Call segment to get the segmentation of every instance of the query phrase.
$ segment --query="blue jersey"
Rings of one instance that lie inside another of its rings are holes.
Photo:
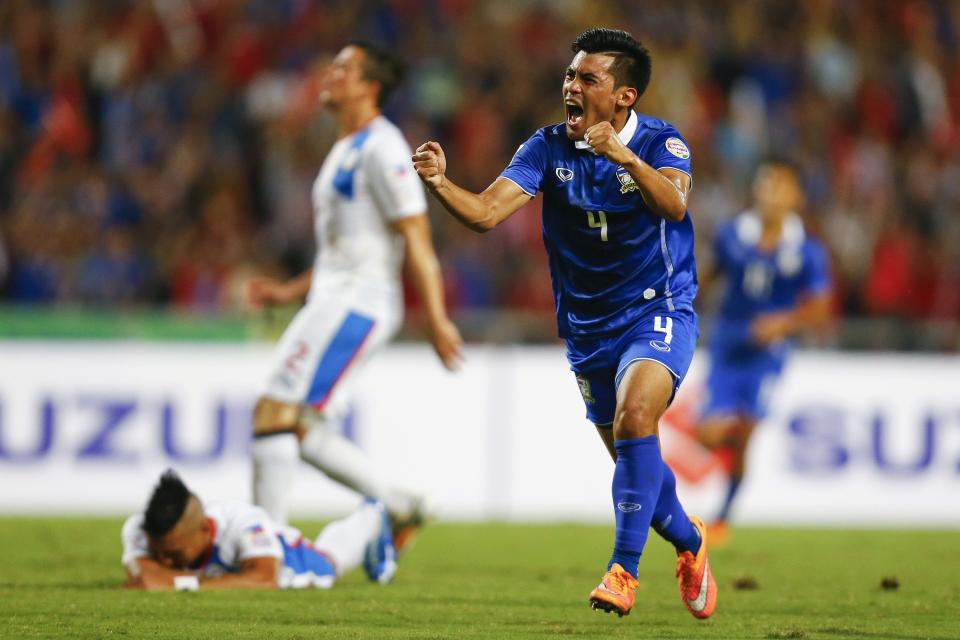
[[[715,361],[742,363],[779,362],[786,356],[789,342],[764,347],[754,342],[750,336],[750,325],[760,314],[788,310],[796,306],[802,297],[824,293],[830,287],[826,253],[821,243],[807,235],[799,218],[793,215],[786,220],[778,247],[772,251],[761,251],[757,246],[763,229],[759,217],[749,211],[741,214],[720,228],[715,238],[714,254],[718,271],[726,276],[728,284],[711,342],[711,353]]]
[[[689,214],[679,222],[670,222],[654,214],[642,199],[637,186],[625,169],[594,153],[583,143],[568,139],[563,123],[540,129],[521,146],[502,175],[533,197],[537,191],[543,191],[542,234],[548,256],[560,336],[564,338],[596,337],[620,333],[654,310],[691,310],[697,288],[696,268],[693,253],[693,227]],[[619,138],[642,160],[656,169],[671,168],[690,174],[690,151],[674,127],[664,121],[631,112]]]

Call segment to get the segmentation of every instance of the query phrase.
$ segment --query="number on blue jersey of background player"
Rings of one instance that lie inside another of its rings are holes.
[[[755,425],[765,417],[773,388],[785,364],[794,334],[821,326],[829,317],[830,289],[827,254],[822,244],[807,233],[797,212],[802,209],[803,195],[796,168],[784,159],[767,159],[757,170],[753,185],[753,207],[720,226],[714,239],[714,270],[703,279],[708,282],[716,276],[726,281],[726,290],[714,323],[710,347],[710,364],[699,432],[701,442],[712,449],[726,448],[730,455],[729,485],[723,504],[712,526],[711,538],[718,542],[728,536],[726,521],[743,476],[745,452]]]
[[[667,122],[633,112],[649,81],[651,70],[650,54],[625,31],[598,28],[583,32],[572,45],[575,56],[566,70],[561,89],[566,121],[542,128],[521,145],[507,169],[479,195],[462,189],[446,177],[446,158],[438,142],[421,144],[413,158],[418,175],[453,216],[474,231],[490,231],[541,191],[543,239],[548,255],[560,337],[565,339],[568,358],[590,418],[615,462],[612,493],[616,525],[614,549],[601,583],[588,597],[593,607],[625,615],[633,606],[639,561],[651,525],[677,549],[680,592],[685,605],[699,619],[713,614],[717,589],[708,565],[702,523],[687,516],[677,498],[673,473],[664,463],[659,450],[658,423],[689,367],[698,334],[692,303],[697,287],[692,223],[686,207],[691,184],[690,151],[680,134]]]

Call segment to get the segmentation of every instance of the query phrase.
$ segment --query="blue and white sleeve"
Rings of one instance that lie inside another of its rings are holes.
[[[508,166],[504,170],[500,176],[515,183],[522,190],[533,198],[541,186],[547,163],[547,143],[541,129],[519,147]]]

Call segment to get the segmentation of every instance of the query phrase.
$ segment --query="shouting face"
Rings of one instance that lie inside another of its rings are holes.
[[[613,54],[580,52],[576,54],[566,72],[562,90],[566,117],[565,123],[567,136],[572,140],[582,140],[587,129],[600,122],[607,121],[612,122],[618,109],[631,107],[637,98],[637,90],[618,83],[616,78],[610,70],[616,59]]]

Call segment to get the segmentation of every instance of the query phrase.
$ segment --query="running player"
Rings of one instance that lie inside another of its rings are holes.
[[[760,164],[753,182],[753,208],[740,214],[721,227],[715,237],[713,272],[726,281],[727,290],[715,323],[710,346],[711,367],[706,382],[706,399],[698,433],[702,443],[713,450],[719,447],[730,449],[730,464],[728,489],[717,518],[710,526],[711,539],[720,544],[728,537],[727,519],[743,478],[745,453],[755,426],[766,415],[769,399],[790,351],[790,338],[797,333],[821,326],[830,318],[829,279],[826,252],[823,246],[805,232],[803,223],[797,213],[802,208],[803,196],[796,169],[784,159],[770,159]]]
[[[347,409],[347,389],[359,366],[387,343],[401,325],[403,308],[400,272],[404,259],[424,305],[433,347],[446,368],[454,369],[460,358],[461,336],[446,314],[439,266],[432,244],[425,197],[410,161],[410,149],[399,130],[381,115],[380,108],[401,78],[401,64],[386,52],[367,43],[354,43],[342,49],[321,75],[319,100],[336,115],[340,136],[326,158],[313,187],[317,255],[312,269],[285,283],[262,277],[249,282],[248,297],[253,306],[296,301],[310,295],[280,340],[266,388],[255,407],[253,457],[254,499],[279,524],[287,521],[287,497],[299,457],[345,486],[384,502],[396,524],[415,522],[423,515],[421,498],[390,481],[353,442],[342,436],[338,428]]]
[[[150,499],[145,512],[129,517],[122,528],[122,563],[129,576],[125,587],[149,590],[198,589],[230,589],[331,587],[336,579],[362,563],[370,579],[383,584],[391,581],[396,569],[389,523],[383,505],[369,499],[349,517],[326,526],[314,543],[306,539],[295,528],[275,524],[263,509],[239,502],[202,503],[171,469],[163,474]]]
[[[705,619],[714,612],[717,588],[708,564],[703,522],[686,515],[676,496],[674,475],[661,459],[657,425],[687,371],[698,334],[692,303],[697,287],[693,250],[693,230],[686,203],[691,183],[689,149],[675,129],[667,122],[635,113],[633,107],[649,82],[651,63],[647,50],[625,31],[597,28],[581,33],[572,46],[575,55],[565,73],[562,90],[567,121],[540,129],[520,147],[504,173],[479,195],[464,190],[447,178],[445,153],[435,141],[421,145],[413,157],[417,173],[448,211],[469,228],[483,232],[494,228],[541,191],[543,195],[542,228],[551,271],[559,329],[591,420],[614,460],[613,499],[616,527],[614,549],[604,578],[588,597],[593,607],[626,615],[634,604],[639,560],[651,525],[676,548],[679,585],[683,602],[694,616]]]

